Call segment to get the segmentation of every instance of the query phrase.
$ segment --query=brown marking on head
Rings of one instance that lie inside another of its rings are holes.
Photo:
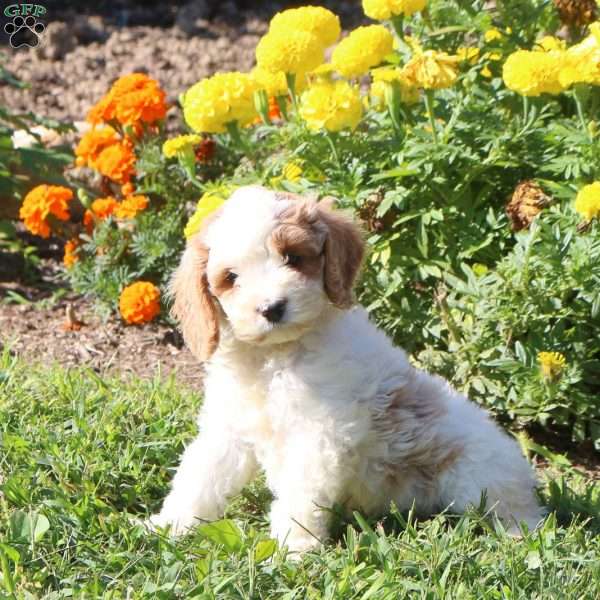
[[[208,360],[219,344],[219,309],[211,292],[207,277],[207,267],[209,250],[202,240],[202,235],[200,231],[189,239],[187,246],[180,263],[170,282],[170,293],[174,300],[171,313],[178,320],[185,342],[193,354],[202,361]],[[204,223],[204,227],[215,218],[216,214]]]
[[[324,289],[332,303],[341,308],[347,308],[353,304],[352,289],[360,268],[364,254],[364,243],[360,230],[350,217],[339,211],[332,210],[330,201],[316,202],[312,200],[307,200],[293,194],[286,194],[281,198],[295,202],[282,211],[279,217],[280,223],[273,232],[271,239],[272,247],[284,257],[290,256],[299,258],[297,269],[308,277],[315,277],[323,275]]]

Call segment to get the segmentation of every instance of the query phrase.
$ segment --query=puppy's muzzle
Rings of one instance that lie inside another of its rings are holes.
[[[277,323],[281,321],[285,313],[287,302],[287,300],[283,299],[282,300],[278,300],[272,303],[266,304],[258,308],[258,312],[270,323]]]

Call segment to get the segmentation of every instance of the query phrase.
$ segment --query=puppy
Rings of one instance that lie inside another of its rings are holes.
[[[228,499],[239,492],[261,468],[275,497],[270,512],[272,536],[293,551],[311,550],[328,537],[330,508],[335,504],[372,514],[384,513],[393,501],[402,510],[414,505],[422,515],[448,507],[459,512],[487,497],[488,508],[516,534],[521,520],[534,529],[542,515],[534,494],[536,480],[517,443],[494,424],[486,412],[449,386],[446,380],[411,367],[404,350],[394,347],[388,337],[371,323],[364,309],[353,305],[352,289],[363,259],[364,243],[351,219],[325,204],[255,186],[238,189],[189,242],[172,282],[175,314],[190,350],[206,365],[205,398],[199,417],[199,435],[186,449],[161,512],[150,519],[153,526],[170,526],[173,533],[182,533],[197,522],[221,517]]]

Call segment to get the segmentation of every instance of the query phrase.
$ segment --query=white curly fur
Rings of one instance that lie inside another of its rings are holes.
[[[413,368],[402,349],[394,347],[386,335],[372,324],[363,308],[350,305],[343,293],[350,291],[362,257],[362,240],[350,220],[322,204],[252,186],[236,191],[200,234],[191,240],[173,282],[175,309],[189,346],[206,361],[205,399],[199,417],[199,436],[187,447],[161,511],[150,520],[154,526],[168,526],[177,534],[200,521],[220,518],[229,498],[238,493],[262,468],[275,498],[270,513],[272,535],[295,552],[313,548],[327,538],[331,506],[335,504],[372,514],[383,513],[393,501],[401,510],[414,506],[424,515],[450,506],[453,513],[479,503],[485,491],[489,508],[516,534],[521,520],[533,529],[543,516],[535,497],[535,478],[517,443],[497,426],[482,409],[450,387],[444,379]],[[288,300],[281,323],[270,323],[259,310],[279,299]],[[285,263],[290,249],[302,257],[300,268]],[[238,276],[233,284],[225,277],[230,270]]]

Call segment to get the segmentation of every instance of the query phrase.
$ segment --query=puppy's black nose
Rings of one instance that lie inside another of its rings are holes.
[[[287,303],[287,300],[279,300],[263,307],[259,311],[267,320],[272,323],[276,323],[280,321],[283,317]]]

